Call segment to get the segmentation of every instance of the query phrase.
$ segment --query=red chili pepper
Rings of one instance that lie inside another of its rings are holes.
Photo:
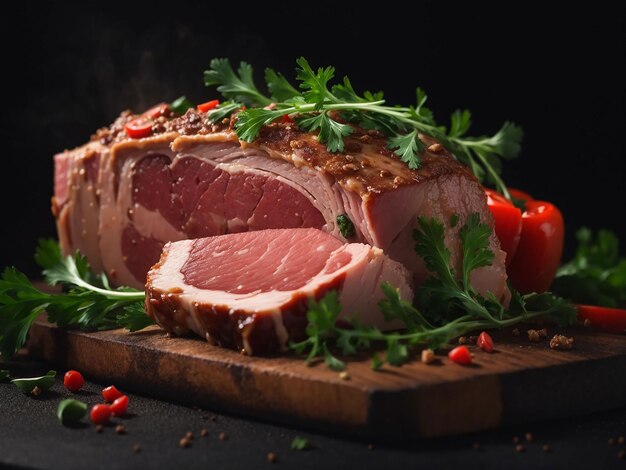
[[[152,122],[148,118],[142,117],[138,117],[128,122],[125,126],[125,130],[127,135],[132,138],[141,138],[149,136],[152,132]]]
[[[117,399],[124,395],[113,385],[112,385],[102,390],[102,395],[105,400],[106,401],[110,403],[114,402]]]
[[[73,392],[77,392],[83,387],[85,382],[83,377],[81,373],[74,370],[67,371],[64,376],[64,387]]]
[[[622,334],[626,333],[626,309],[622,309],[587,305],[577,305],[578,313],[578,318],[583,321],[587,320],[592,325],[600,327],[608,332]]]
[[[111,414],[111,410],[109,405],[103,404],[98,404],[93,406],[90,412],[90,417],[91,421],[95,424],[104,424],[110,420]]]
[[[284,124],[289,124],[294,123],[294,121],[293,119],[290,115],[286,114],[282,116],[281,122]]]
[[[451,350],[448,354],[449,359],[458,364],[465,365],[472,365],[472,358],[471,354],[469,350],[466,346],[458,346]]]
[[[488,206],[494,218],[495,228],[495,232],[500,242],[502,250],[506,252],[506,266],[510,265],[518,246],[522,229],[522,215],[521,210],[513,205],[513,203],[495,191],[486,189],[487,199]]]
[[[202,112],[206,112],[215,108],[219,105],[219,100],[212,100],[207,102],[206,102],[197,106],[197,109]]]
[[[478,347],[484,351],[489,353],[493,352],[494,346],[493,340],[488,333],[483,331],[478,337],[476,343]]]
[[[561,212],[552,203],[534,200],[526,202],[526,210],[522,215],[522,228],[520,240],[516,253],[507,270],[512,286],[523,294],[534,292],[540,293],[548,290],[553,281],[560,262],[563,249],[564,237],[564,222]]]
[[[110,406],[111,411],[114,416],[121,416],[125,414],[128,406],[129,400],[126,395],[122,395],[122,396],[116,399]]]
[[[164,103],[155,106],[151,108],[142,114],[143,117],[147,117],[152,119],[156,119],[161,116],[165,114],[169,111],[169,105]]]

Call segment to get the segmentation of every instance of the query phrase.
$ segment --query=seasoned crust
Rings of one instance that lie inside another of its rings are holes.
[[[386,138],[378,132],[355,127],[352,135],[345,139],[345,148],[343,152],[329,152],[324,144],[318,143],[316,133],[300,131],[295,123],[277,122],[263,128],[253,143],[240,142],[243,147],[250,146],[258,147],[279,158],[289,158],[295,166],[305,165],[332,176],[340,185],[365,197],[371,196],[422,182],[429,179],[452,174],[462,174],[470,178],[475,178],[469,169],[457,161],[437,141],[426,135],[419,135],[426,148],[421,155],[421,166],[413,171],[387,148]],[[163,134],[177,134],[182,136],[205,135],[233,132],[236,116],[218,123],[210,123],[207,114],[190,108],[182,117],[170,113],[155,119],[150,139]],[[104,145],[111,146],[135,140],[129,138],[124,131],[124,125],[137,116],[125,110],[110,127],[99,130],[92,138]]]

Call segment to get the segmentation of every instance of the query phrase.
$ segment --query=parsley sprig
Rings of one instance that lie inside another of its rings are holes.
[[[51,285],[61,284],[65,292],[58,294],[50,294],[37,289],[24,274],[11,267],[5,269],[0,277],[0,352],[5,359],[11,357],[25,344],[31,325],[44,310],[48,313],[48,320],[63,327],[93,330],[102,330],[122,327],[134,331],[144,328],[154,322],[147,316],[143,307],[145,292],[123,287],[112,289],[105,275],[95,276],[91,271],[86,258],[77,252],[75,256],[63,257],[57,243],[52,240],[41,240],[36,251],[35,259],[43,269],[44,278]]]
[[[507,121],[494,136],[471,137],[467,135],[471,125],[471,113],[467,110],[452,113],[449,129],[437,124],[431,110],[426,107],[427,95],[421,88],[417,88],[415,104],[407,107],[387,105],[382,92],[357,94],[347,76],[338,83],[332,84],[335,74],[335,67],[322,67],[314,70],[304,57],[297,59],[296,78],[299,87],[294,87],[283,75],[269,68],[265,72],[265,82],[269,96],[260,91],[254,80],[252,67],[243,61],[235,72],[228,59],[212,59],[209,70],[203,72],[206,86],[214,86],[228,101],[208,114],[212,121],[220,120],[245,106],[237,115],[235,126],[237,134],[242,140],[250,142],[256,138],[261,128],[286,115],[294,117],[299,127],[306,131],[319,131],[318,140],[326,145],[329,152],[343,152],[345,138],[354,132],[353,124],[368,130],[378,130],[386,136],[388,147],[413,170],[420,167],[420,155],[425,146],[419,134],[431,136],[440,142],[460,161],[469,166],[478,179],[494,185],[498,191],[510,198],[507,188],[500,176],[502,159],[515,158],[519,153],[523,129]]]
[[[611,307],[619,307],[626,303],[626,258],[620,255],[619,240],[613,232],[606,230],[600,230],[594,234],[590,229],[583,227],[577,231],[576,236],[578,245],[574,258],[560,267],[553,285],[552,289],[560,295],[578,302]]]
[[[344,327],[336,322],[342,310],[336,291],[329,291],[319,302],[312,299],[309,303],[307,332],[308,338],[291,346],[299,354],[307,353],[307,362],[311,363],[316,357],[322,357],[328,366],[335,371],[345,369],[345,363],[331,353],[331,349],[336,348],[346,357],[383,343],[386,347],[384,358],[379,355],[373,355],[372,366],[376,370],[385,363],[398,367],[409,360],[411,347],[421,343],[433,348],[445,346],[451,339],[470,332],[494,328],[502,328],[542,318],[549,318],[561,324],[570,324],[575,321],[576,311],[570,303],[549,293],[521,295],[514,291],[508,309],[492,295],[482,296],[470,284],[470,275],[474,270],[491,264],[493,259],[488,243],[491,228],[480,222],[478,214],[472,214],[460,231],[462,251],[461,271],[458,275],[450,265],[451,253],[444,243],[444,226],[439,220],[419,218],[419,229],[414,231],[415,251],[424,259],[427,268],[434,274],[418,289],[416,306],[401,299],[399,291],[388,283],[381,286],[385,298],[379,302],[379,307],[386,320],[401,320],[407,328],[398,332],[382,332],[379,328],[363,325],[356,316],[348,320],[349,326]]]

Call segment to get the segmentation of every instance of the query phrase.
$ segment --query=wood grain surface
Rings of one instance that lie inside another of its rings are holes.
[[[168,400],[229,411],[241,415],[340,433],[391,439],[442,436],[492,428],[510,424],[586,413],[626,405],[626,337],[606,334],[581,328],[565,332],[575,337],[575,348],[569,351],[550,350],[547,340],[531,344],[524,333],[519,337],[505,331],[495,335],[496,351],[491,355],[471,346],[476,365],[465,367],[451,363],[444,354],[429,366],[416,360],[400,368],[386,366],[379,372],[372,371],[368,358],[350,360],[348,368],[350,380],[344,380],[322,363],[308,367],[301,358],[290,355],[271,357],[250,357],[214,346],[195,338],[168,338],[156,327],[134,333],[118,330],[91,333],[63,331],[40,319],[32,328],[28,347],[31,353],[62,368],[74,368],[105,384],[113,383],[121,388]]]

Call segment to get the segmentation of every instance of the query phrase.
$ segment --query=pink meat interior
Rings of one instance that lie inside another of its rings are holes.
[[[198,239],[193,244],[187,260],[181,269],[186,284],[202,289],[223,291],[235,294],[247,294],[255,292],[288,291],[300,289],[318,274],[331,274],[349,263],[353,257],[344,251],[332,253],[342,246],[342,242],[323,232],[315,229],[292,229],[290,230],[266,230]]]

